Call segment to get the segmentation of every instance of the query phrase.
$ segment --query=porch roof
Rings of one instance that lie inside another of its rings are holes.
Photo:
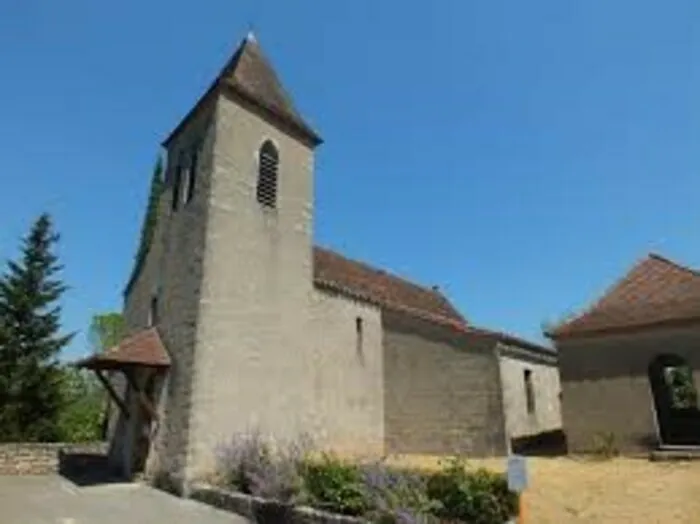
[[[164,346],[156,328],[148,328],[123,339],[118,345],[103,353],[92,355],[76,362],[74,366],[95,370],[109,370],[122,369],[126,367],[143,366],[161,368],[169,367],[171,363],[168,353]]]

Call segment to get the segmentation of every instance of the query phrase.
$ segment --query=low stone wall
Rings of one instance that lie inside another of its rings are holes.
[[[294,524],[365,524],[365,519],[329,513],[306,507],[290,507],[264,499],[243,494],[229,491],[202,484],[191,486],[190,498],[233,513],[246,517],[252,522],[262,524],[284,522]]]
[[[75,444],[61,443],[6,443],[0,444],[0,475],[45,475],[59,472],[63,457],[71,455],[93,455],[106,453],[106,444],[102,442]]]

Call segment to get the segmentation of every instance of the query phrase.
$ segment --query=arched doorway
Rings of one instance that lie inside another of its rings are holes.
[[[680,446],[700,445],[700,411],[698,407],[698,394],[693,382],[692,369],[682,357],[674,354],[662,354],[654,358],[649,365],[648,372],[661,444]]]

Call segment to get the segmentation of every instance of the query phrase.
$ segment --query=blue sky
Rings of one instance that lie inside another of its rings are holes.
[[[4,199],[0,214],[0,260],[16,255],[18,240],[41,211],[51,212],[63,237],[60,252],[71,289],[65,298],[65,328],[81,332],[68,350],[69,357],[86,351],[84,332],[93,313],[121,308],[121,293],[135,253],[149,178],[160,141],[177,124],[251,26],[304,115],[319,129],[327,142],[319,149],[316,173],[316,241],[430,285],[438,283],[473,322],[539,340],[541,324],[582,307],[648,251],[658,251],[683,262],[700,266],[700,4],[697,0],[655,1],[478,1],[357,0],[353,2],[185,0],[98,2],[91,0],[0,0],[0,145]]]

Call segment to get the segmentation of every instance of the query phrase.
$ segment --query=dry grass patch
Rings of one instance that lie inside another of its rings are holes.
[[[662,524],[684,523],[689,524],[700,523],[700,462],[680,462],[672,463],[652,462],[642,459],[619,458],[603,461],[564,457],[551,458],[529,458],[530,488],[526,496],[530,524],[588,523],[605,524],[609,523]],[[399,466],[422,468],[431,470],[437,468],[440,458],[431,456],[403,456],[389,458],[390,462]],[[497,471],[505,471],[505,458],[495,459],[475,459],[468,462],[475,467],[484,467]]]

